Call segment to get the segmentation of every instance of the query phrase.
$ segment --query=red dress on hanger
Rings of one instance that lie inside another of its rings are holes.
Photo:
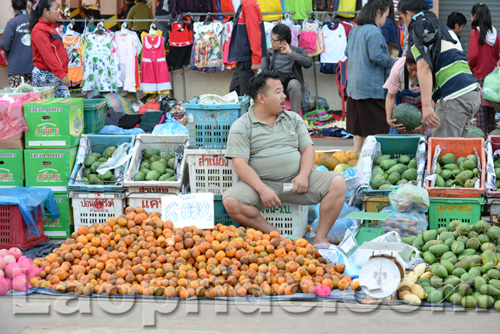
[[[141,90],[144,92],[148,92],[152,93],[157,92],[164,92],[172,89],[167,62],[165,56],[164,37],[160,35],[148,35],[143,36],[143,48],[141,70]]]

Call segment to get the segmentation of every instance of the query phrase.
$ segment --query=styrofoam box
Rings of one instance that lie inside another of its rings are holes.
[[[216,194],[221,194],[226,190],[231,187],[239,180],[238,175],[235,173],[232,160],[225,157],[226,150],[210,149],[190,149],[185,151],[189,172],[190,189],[192,193],[209,192]]]
[[[181,161],[181,166],[178,177],[176,181],[134,181],[133,178],[142,159],[142,151],[148,149],[158,149],[160,153],[171,152],[175,152],[179,145],[184,145],[186,148],[189,144],[189,135],[159,135],[145,134],[136,136],[135,145],[133,151],[133,156],[131,160],[125,176],[124,185],[131,193],[168,193],[177,194],[182,192],[182,186],[187,183],[186,156],[184,155]]]
[[[124,212],[126,203],[125,194],[123,193],[78,193],[72,192],[68,195],[72,200],[73,213],[74,219],[74,228],[76,232],[81,225],[90,226],[95,223],[101,224],[107,221],[111,217],[117,217]]]

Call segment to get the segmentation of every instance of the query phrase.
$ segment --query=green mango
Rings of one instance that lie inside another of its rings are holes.
[[[476,307],[476,299],[472,296],[464,296],[461,301],[462,306],[467,309],[471,309]]]
[[[480,293],[483,294],[491,296],[496,297],[500,296],[500,289],[498,289],[495,287],[489,284],[485,284],[481,286],[479,290]]]
[[[454,154],[450,153],[447,153],[440,157],[440,163],[444,165],[448,164],[453,163],[455,162],[455,158]]]
[[[458,169],[458,165],[454,163],[449,163],[451,164],[445,164],[443,167],[443,169],[452,171]]]
[[[445,280],[445,284],[449,284],[453,286],[456,286],[461,282],[459,278],[455,276],[452,275],[450,276]]]
[[[445,278],[449,276],[449,275],[448,271],[444,265],[439,264],[439,265],[436,266],[432,272],[433,275],[441,278]]]
[[[456,292],[450,297],[449,302],[454,305],[461,305],[461,301],[463,297],[462,296],[460,293]]]
[[[423,241],[426,242],[433,240],[435,240],[437,236],[437,231],[435,230],[426,230],[428,231],[423,231]]]
[[[450,250],[448,246],[444,245],[434,245],[429,248],[429,251],[435,255],[436,257],[440,257],[445,253]]]
[[[441,303],[443,300],[443,292],[439,290],[434,289],[429,294],[427,298],[427,301],[430,303],[435,303],[433,304]]]
[[[488,295],[480,295],[477,299],[477,305],[482,308],[487,309],[491,308],[494,304],[495,303],[495,299],[492,296]]]
[[[413,158],[413,160],[412,158],[408,164],[408,168],[417,168],[417,162],[415,158]],[[437,166],[439,166],[438,164]]]
[[[469,284],[465,283],[461,283],[459,286],[458,291],[462,296],[468,296],[472,295],[473,291],[473,290]]]
[[[452,172],[449,170],[442,170],[439,174],[445,181],[451,178],[452,176]]]
[[[410,162],[411,158],[407,155],[401,155],[399,158],[399,162],[406,165]]]
[[[375,159],[376,164],[380,164],[381,162],[385,160],[390,159],[390,155],[381,155]]]

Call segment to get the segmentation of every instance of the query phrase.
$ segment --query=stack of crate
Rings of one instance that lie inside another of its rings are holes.
[[[25,134],[24,169],[26,178],[25,187],[38,187],[49,188],[54,192],[56,203],[60,213],[59,218],[54,220],[49,212],[44,217],[44,233],[51,238],[68,238],[71,234],[73,222],[71,205],[68,196],[69,192],[68,182],[75,160],[80,137],[84,129],[83,109],[83,98],[71,98],[69,99],[42,99],[24,105],[24,113],[29,129]]]

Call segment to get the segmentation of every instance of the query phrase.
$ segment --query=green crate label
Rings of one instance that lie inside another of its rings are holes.
[[[46,169],[39,170],[37,173],[36,181],[39,182],[48,183],[53,182],[57,182],[61,181],[61,174],[57,171],[59,170],[48,168],[44,168]]]
[[[382,202],[378,204],[377,207],[377,211],[379,212],[383,209],[388,206],[388,203],[382,203]]]
[[[80,135],[84,128],[84,125],[82,112],[80,108],[78,108],[75,113],[76,105],[71,108],[70,114],[75,114],[73,126],[70,130],[70,134],[74,136],[76,136]]]
[[[64,153],[31,153],[30,156],[30,158],[62,158],[64,157]]]
[[[161,199],[134,199],[134,204],[138,204],[136,205],[132,205],[135,206],[139,206],[145,209],[160,209],[161,207]]]
[[[17,156],[17,154],[15,153],[0,153],[0,158],[16,158]]]
[[[437,212],[440,213],[471,213],[472,211],[472,204],[464,205],[457,205],[453,203],[449,204],[443,205],[437,205]]]
[[[36,126],[35,135],[37,137],[52,137],[61,135],[60,130],[57,126],[56,124],[50,123],[41,123]]]
[[[225,121],[229,122],[231,118],[232,114],[231,112],[223,112],[217,111],[219,112],[201,112],[197,113],[196,117],[198,121],[215,121],[219,122],[221,121]]]
[[[8,169],[4,168],[0,168],[0,182],[5,181],[9,181],[14,180],[13,173]]]
[[[138,192],[143,193],[170,193],[169,189],[168,188],[160,187],[140,187],[138,190]]]

